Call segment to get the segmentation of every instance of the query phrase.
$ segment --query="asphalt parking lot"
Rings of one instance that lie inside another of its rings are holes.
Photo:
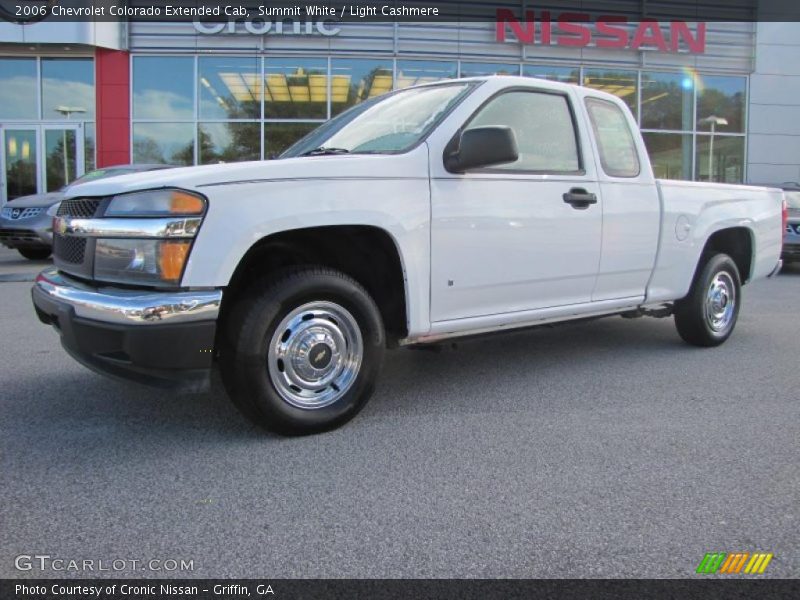
[[[0,416],[0,577],[86,576],[92,573],[17,571],[13,560],[20,554],[44,554],[70,560],[192,559],[195,570],[181,573],[125,571],[103,575],[226,577],[690,577],[706,552],[763,551],[776,555],[763,577],[797,577],[800,570],[800,267],[747,287],[737,332],[724,347],[704,351],[682,344],[670,319],[608,319],[470,341],[439,353],[404,350],[389,353],[377,394],[359,417],[341,430],[313,437],[285,440],[262,432],[239,415],[221,392],[181,397],[105,379],[78,365],[62,351],[55,332],[36,321],[29,299],[30,282],[0,282],[2,358]],[[24,280],[39,267],[3,251],[0,272]]]

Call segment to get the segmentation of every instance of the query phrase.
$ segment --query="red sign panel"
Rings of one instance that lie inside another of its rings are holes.
[[[626,17],[612,15],[600,16],[594,23],[588,13],[566,12],[554,15],[549,11],[525,11],[525,18],[521,19],[510,9],[496,9],[496,39],[501,42],[514,41],[526,44],[554,45],[576,47],[586,47],[592,45],[599,48],[649,49],[664,52],[676,52],[703,53],[705,49],[706,23],[697,23],[694,32],[686,21],[673,21],[662,25],[659,21],[645,20],[637,22],[632,34]]]

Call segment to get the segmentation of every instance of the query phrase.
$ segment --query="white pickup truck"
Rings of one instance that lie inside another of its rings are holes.
[[[614,96],[582,87],[517,77],[492,77],[449,81],[396,91],[364,103],[321,126],[274,161],[179,168],[101,180],[71,188],[54,221],[55,268],[40,273],[32,292],[39,319],[55,326],[67,351],[83,364],[104,373],[158,385],[202,388],[217,364],[230,397],[245,414],[270,429],[287,434],[316,432],[340,425],[356,415],[373,392],[386,348],[439,342],[454,337],[604,315],[673,315],[680,337],[697,346],[716,346],[731,336],[742,302],[741,285],[780,269],[783,193],[776,189],[654,179],[642,138],[627,107]]]

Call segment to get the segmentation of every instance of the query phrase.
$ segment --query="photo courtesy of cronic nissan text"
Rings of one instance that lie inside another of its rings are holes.
[[[0,600],[240,600],[779,599],[800,598],[800,4],[782,0],[0,0]]]

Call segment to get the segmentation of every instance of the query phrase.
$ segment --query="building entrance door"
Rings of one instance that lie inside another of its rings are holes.
[[[55,191],[70,183],[83,174],[84,168],[84,145],[82,124],[52,123],[27,124],[23,123],[12,123],[0,124],[0,202],[4,203],[21,196]]]

